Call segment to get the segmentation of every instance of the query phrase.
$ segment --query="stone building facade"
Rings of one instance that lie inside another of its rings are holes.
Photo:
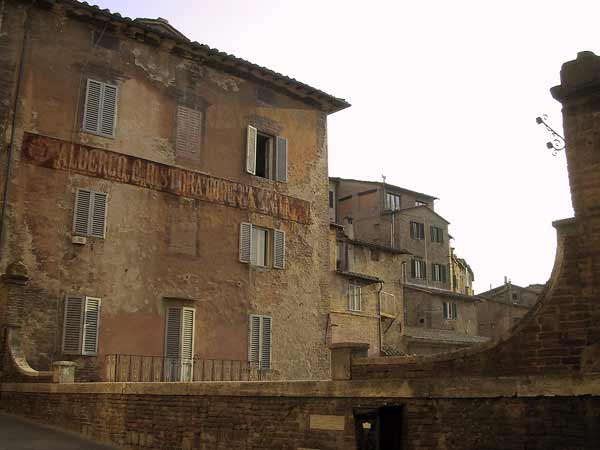
[[[369,354],[374,355],[397,352],[401,345],[402,319],[404,310],[402,280],[397,269],[402,266],[404,251],[380,245],[354,239],[352,224],[344,226],[330,224],[330,283],[331,307],[328,329],[329,343],[359,342],[369,345]]]
[[[329,194],[330,222],[343,226],[347,233],[350,228],[353,237],[362,242],[397,250],[404,255],[380,267],[370,267],[369,275],[378,279],[382,273],[389,279],[397,279],[401,286],[402,309],[397,321],[399,335],[385,342],[390,353],[401,354],[427,354],[445,352],[486,341],[485,337],[479,335],[476,314],[476,305],[480,300],[473,296],[472,286],[473,272],[465,261],[456,257],[450,244],[451,237],[448,232],[448,221],[434,211],[436,197],[385,183],[338,178],[330,178]],[[362,342],[362,333],[356,330],[354,342]]]
[[[72,0],[38,1],[2,1],[0,44],[0,128],[2,205],[1,268],[18,259],[29,269],[28,290],[17,325],[22,329],[24,350],[33,367],[44,370],[55,359],[72,359],[80,365],[83,379],[104,379],[107,355],[128,354],[165,357],[181,365],[179,377],[187,376],[183,361],[193,357],[248,361],[277,378],[321,378],[327,375],[328,355],[324,339],[329,308],[329,257],[327,195],[327,115],[349,106],[346,102],[277,73],[187,39],[163,19],[131,19]]]
[[[505,277],[505,283],[498,287],[476,295],[485,300],[477,304],[477,317],[480,335],[492,338],[497,338],[514,326],[532,309],[537,302],[542,289],[543,285],[534,285],[531,287],[522,287],[514,284]]]

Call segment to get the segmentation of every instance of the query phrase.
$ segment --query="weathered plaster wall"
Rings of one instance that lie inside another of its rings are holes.
[[[258,92],[268,88],[131,39],[108,28],[107,33],[116,39],[117,46],[92,45],[92,37],[104,31],[101,27],[68,17],[59,5],[50,11],[29,7],[31,30],[14,153],[8,228],[11,238],[4,247],[2,264],[21,258],[30,269],[31,286],[41,290],[48,304],[58,305],[58,312],[42,331],[54,358],[60,357],[62,302],[67,293],[102,297],[102,309],[98,359],[80,358],[85,364],[102,365],[104,356],[113,353],[163,355],[166,297],[185,299],[197,309],[196,354],[206,358],[247,359],[248,313],[273,315],[273,377],[296,378],[319,378],[327,375],[328,357],[324,341],[328,303],[327,289],[328,243],[326,114],[273,90],[267,102],[258,100]],[[169,165],[176,165],[286,195],[310,202],[310,223],[304,224],[251,211],[191,199],[126,184],[38,166],[23,161],[20,145],[25,132],[88,145]],[[245,172],[246,127],[250,124],[271,130],[289,139],[288,184],[251,176]],[[238,262],[239,223],[245,222],[286,231],[286,267],[283,271],[250,267]],[[86,79],[90,77],[119,85],[117,130],[115,140],[80,132]],[[109,193],[106,240],[90,239],[85,246],[70,243],[75,189],[86,188]],[[176,108],[178,104],[205,109],[205,127],[199,157],[179,156],[174,149]],[[33,337],[34,327],[25,331]]]

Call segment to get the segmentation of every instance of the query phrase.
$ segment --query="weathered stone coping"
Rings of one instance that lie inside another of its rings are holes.
[[[0,392],[5,393],[136,395],[152,395],[268,397],[329,397],[334,398],[351,397],[374,398],[480,398],[578,396],[600,396],[600,374],[595,375],[563,377],[550,376],[496,377],[427,378],[406,380],[396,380],[309,381],[247,382],[152,383],[84,383],[62,384],[38,383],[8,383],[0,384]]]

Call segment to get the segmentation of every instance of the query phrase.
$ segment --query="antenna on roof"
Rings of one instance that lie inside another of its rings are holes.
[[[386,176],[382,174],[383,185],[384,184],[386,183]]]

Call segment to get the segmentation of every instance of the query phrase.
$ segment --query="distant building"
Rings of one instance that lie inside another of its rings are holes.
[[[453,247],[450,247],[450,271],[451,291],[467,295],[473,295],[473,290],[474,274],[468,263],[463,258],[459,258],[455,255]]]
[[[354,239],[352,224],[341,225],[331,223],[330,228],[330,279],[329,290],[331,297],[331,306],[328,333],[328,343],[353,342],[369,343],[369,355],[379,355],[387,349],[399,349],[403,306],[403,293],[401,276],[402,258],[406,251]]]
[[[448,221],[433,210],[436,197],[385,183],[338,178],[330,178],[329,195],[329,215],[332,228],[337,228],[338,268],[353,264],[346,277],[355,276],[354,283],[360,283],[356,273],[367,274],[376,283],[383,280],[386,292],[393,285],[394,304],[402,307],[390,325],[384,324],[381,341],[371,348],[371,353],[378,349],[383,354],[429,354],[453,350],[488,340],[478,335],[477,317],[475,304],[479,300],[472,296],[473,272],[465,260],[453,256],[449,242]],[[358,249],[370,247],[371,256],[376,251],[386,258],[383,264],[366,263],[369,258],[356,259]],[[343,339],[364,342],[365,336],[358,332],[359,322],[355,317],[352,327],[346,326]],[[375,311],[382,324],[389,319]],[[334,330],[332,335],[341,336],[341,330]],[[401,252],[396,257],[387,256],[393,252]],[[339,290],[338,297],[343,297],[344,289]],[[342,235],[351,236],[343,243]]]
[[[544,285],[538,284],[522,287],[514,284],[505,278],[505,283],[502,285],[479,294],[477,296],[485,300],[477,305],[477,317],[479,328],[479,334],[493,338],[497,338],[519,322],[519,321],[536,303]]]

